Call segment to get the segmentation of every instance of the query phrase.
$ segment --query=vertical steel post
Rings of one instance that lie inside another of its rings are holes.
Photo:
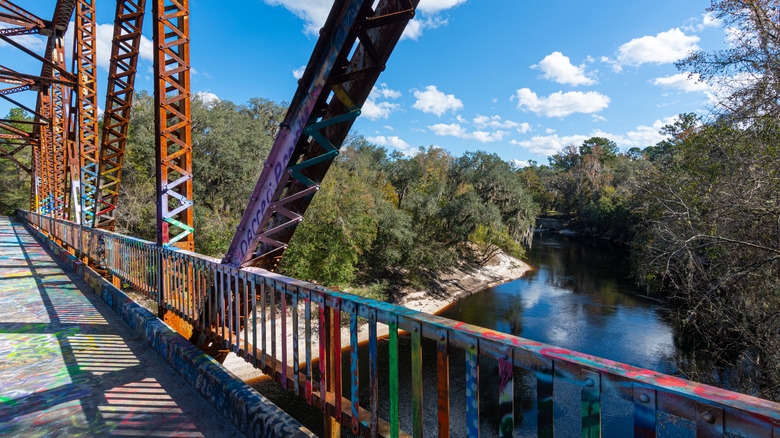
[[[97,128],[98,130],[98,109],[97,100],[95,14],[94,0],[78,0],[76,7],[74,38],[74,60],[78,82],[75,97],[75,128],[77,145],[79,154],[78,169],[79,174],[70,176],[73,181],[80,180],[80,186],[72,193],[79,198],[72,201],[76,211],[81,211],[81,223],[89,225],[93,224],[96,207],[95,202],[95,193],[97,186],[98,160],[99,158]]]
[[[134,91],[134,83],[139,51],[146,0],[118,0],[114,23],[114,31],[109,69],[106,101],[100,142],[99,163],[99,183],[95,195],[95,214],[94,227],[113,231],[115,223],[115,210],[117,206],[123,167],[123,162]]]
[[[193,228],[191,122],[190,71],[189,54],[189,0],[154,0],[153,11],[155,17],[154,34],[155,105],[156,133],[157,244],[164,246],[173,245],[186,250],[194,251]]]

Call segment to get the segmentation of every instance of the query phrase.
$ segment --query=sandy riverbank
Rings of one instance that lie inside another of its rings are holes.
[[[503,253],[499,253],[483,266],[466,266],[453,269],[446,273],[427,290],[404,289],[395,294],[397,298],[394,303],[422,312],[436,314],[451,304],[479,291],[520,278],[531,268],[527,263]],[[263,374],[231,352],[224,362],[225,367],[244,380],[250,382],[255,379],[263,378]],[[312,321],[312,359],[316,358],[319,351],[318,321],[315,317]],[[300,322],[299,339],[300,360],[305,360],[305,349],[303,327],[303,322]],[[360,325],[358,338],[360,342],[368,339],[368,325]],[[290,334],[287,339],[288,365],[292,366],[292,355],[293,341]],[[342,330],[341,346],[345,348],[350,344],[349,330]],[[388,335],[388,327],[379,323],[378,332],[379,337]],[[277,342],[281,344],[281,335],[280,318],[277,318]],[[280,357],[281,347],[277,344],[277,353]],[[303,315],[302,305],[298,315]],[[312,306],[313,314],[317,306]],[[270,334],[266,341],[270,344]],[[287,322],[292,321],[288,314]]]

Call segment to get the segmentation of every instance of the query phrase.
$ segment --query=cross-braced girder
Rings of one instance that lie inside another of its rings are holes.
[[[183,249],[194,250],[193,229],[193,208],[190,77],[189,44],[189,0],[153,0],[155,54],[154,59],[156,77],[155,83],[156,153],[157,243],[164,246],[174,245]]]
[[[418,1],[400,0],[380,0],[374,9],[372,0],[336,1],[299,85],[277,138],[223,262],[230,265],[253,266],[274,269],[331,164],[354,122],[407,23],[414,15]]]

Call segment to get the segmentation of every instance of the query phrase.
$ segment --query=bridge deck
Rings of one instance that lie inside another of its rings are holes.
[[[0,216],[0,436],[109,436],[114,435],[200,437],[219,437],[242,436],[229,422],[201,397],[142,340],[133,334],[120,318],[76,276],[63,270],[44,248],[18,222]]]

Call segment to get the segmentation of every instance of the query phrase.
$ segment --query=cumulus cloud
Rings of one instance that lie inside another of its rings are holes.
[[[655,36],[645,36],[633,39],[619,47],[615,61],[605,58],[601,60],[613,63],[613,68],[619,72],[623,66],[639,66],[646,63],[660,64],[673,63],[683,58],[693,51],[699,50],[698,44],[700,37],[693,35],[686,35],[679,27],[660,33]]]
[[[18,35],[10,37],[13,41],[18,43],[34,51],[39,52],[45,49],[46,45],[46,38],[36,35]],[[0,22],[0,29],[6,29],[16,27],[18,27],[11,24]],[[6,47],[10,45],[4,41],[0,41],[0,47]]]
[[[589,114],[598,112],[608,107],[610,101],[609,97],[594,91],[588,92],[568,92],[564,93],[560,91],[552,94],[547,97],[541,97],[527,88],[518,89],[514,97],[518,102],[517,107],[525,111],[530,111],[542,116],[551,117],[564,117],[576,113],[580,113]]]
[[[567,145],[571,144],[575,144],[579,145],[590,137],[583,135],[561,136],[556,134],[545,136],[535,136],[528,140],[519,141],[511,139],[510,143],[524,148],[535,154],[549,156],[559,152]]]
[[[290,11],[304,21],[304,32],[310,35],[317,35],[319,30],[323,26],[332,7],[334,0],[263,0],[268,4],[274,6],[281,6]],[[421,35],[424,29],[431,29],[446,24],[446,19],[436,15],[445,10],[460,5],[467,0],[422,0],[417,8],[417,12],[423,15],[410,21],[404,33],[403,38],[416,39]]]
[[[547,56],[537,64],[531,67],[542,71],[544,79],[549,79],[561,84],[576,85],[593,85],[596,81],[585,74],[585,65],[575,66],[570,62],[570,58],[557,51],[556,51]]]
[[[509,163],[512,168],[517,169],[521,169],[527,167],[531,165],[530,160],[526,160],[512,159]]]
[[[113,23],[97,24],[95,31],[95,38],[96,62],[99,67],[107,71],[109,69],[113,35]],[[139,58],[152,63],[154,54],[152,40],[142,35],[139,47]],[[72,49],[74,40],[74,36],[75,23],[71,21],[64,37],[64,42],[66,49],[66,55],[69,59],[72,55]]]
[[[701,81],[700,75],[697,73],[690,74],[686,73],[680,73],[673,75],[664,77],[660,77],[653,80],[654,85],[686,92],[695,92],[700,91],[705,92],[711,89],[708,85]]]
[[[450,110],[456,111],[462,108],[463,104],[461,100],[456,98],[453,94],[445,94],[437,89],[435,85],[428,85],[424,91],[414,91],[414,96],[417,100],[412,107],[423,112],[435,114],[439,116]]]
[[[487,128],[500,129],[508,129],[515,128],[521,126],[517,123],[509,120],[502,120],[501,116],[495,115],[491,117],[478,115],[473,119],[473,124],[477,127],[483,129]]]
[[[375,137],[368,137],[367,140],[378,145],[382,146],[386,146],[393,147],[402,151],[408,155],[412,153],[410,145],[406,142],[397,136],[377,136]]]
[[[292,71],[292,74],[295,79],[301,79],[305,71],[306,67],[305,65],[304,65],[297,68]]]
[[[208,91],[199,91],[194,94],[195,98],[199,99],[203,102],[206,107],[210,107],[222,100],[215,94]]]
[[[502,140],[507,133],[501,130],[490,132],[479,130],[469,132],[460,123],[447,124],[441,123],[428,126],[429,129],[435,134],[439,136],[450,136],[470,140],[475,140],[484,143],[493,142]]]
[[[386,84],[382,83],[379,87],[374,87],[368,98],[362,107],[361,114],[371,120],[387,119],[392,112],[396,111],[400,108],[399,104],[387,101],[390,99],[396,99],[401,96],[401,92],[388,88]]]

